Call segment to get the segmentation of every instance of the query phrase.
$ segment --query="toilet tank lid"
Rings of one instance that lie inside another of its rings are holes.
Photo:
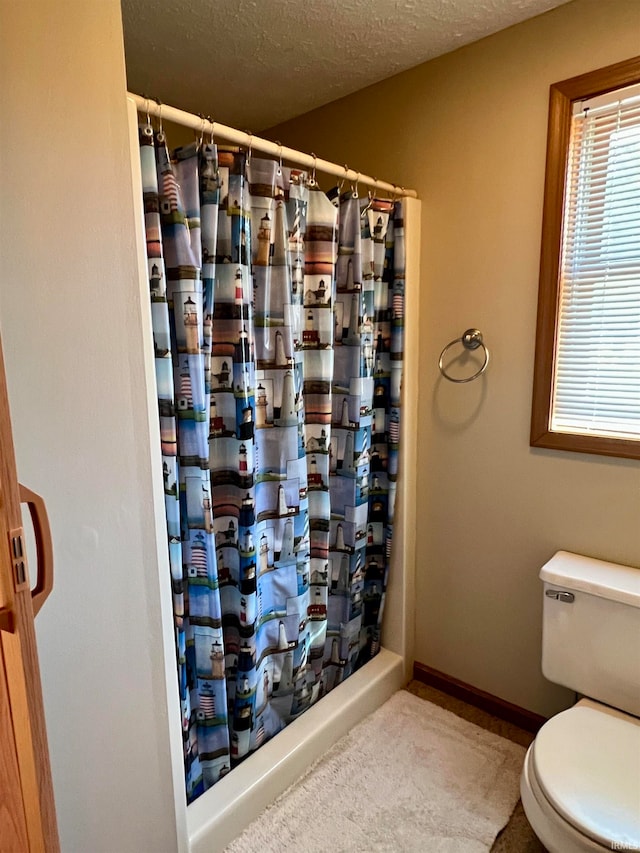
[[[632,567],[599,560],[565,551],[559,551],[541,568],[540,577],[544,582],[571,590],[580,591],[640,608],[640,570]]]

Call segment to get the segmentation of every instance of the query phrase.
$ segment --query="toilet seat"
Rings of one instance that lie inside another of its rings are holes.
[[[604,846],[592,840],[569,824],[550,804],[541,789],[532,767],[532,747],[530,747],[526,755],[520,782],[521,799],[526,816],[536,835],[549,853],[602,853],[611,851],[611,845]]]
[[[528,769],[534,791],[537,784],[543,797],[558,815],[580,834],[605,849],[611,850],[615,845],[622,849],[640,849],[640,719],[584,698],[572,708],[550,719],[539,732],[530,750]]]

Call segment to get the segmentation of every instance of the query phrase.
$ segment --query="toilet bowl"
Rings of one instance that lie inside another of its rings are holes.
[[[640,850],[640,719],[584,698],[572,708],[555,716],[543,726],[527,753],[521,779],[521,796],[525,812],[538,837],[551,853],[588,853],[607,850]]]
[[[521,797],[525,813],[534,831],[550,853],[592,853],[615,850],[640,851],[640,570],[560,551],[541,569],[540,576],[544,583],[542,673],[551,681],[566,686],[584,696],[577,704],[551,718],[542,727],[527,752],[521,778]]]

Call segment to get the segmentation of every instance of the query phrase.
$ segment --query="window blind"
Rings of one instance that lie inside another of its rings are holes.
[[[551,430],[640,440],[640,87],[635,86],[577,104],[572,123],[565,192],[558,314],[551,421]]]

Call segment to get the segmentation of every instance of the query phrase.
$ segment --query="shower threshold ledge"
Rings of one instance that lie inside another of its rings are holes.
[[[301,775],[338,740],[362,719],[381,705],[405,683],[402,657],[382,647],[378,655],[328,694],[187,807],[187,822],[190,853],[215,853],[222,850],[279,795]]]

